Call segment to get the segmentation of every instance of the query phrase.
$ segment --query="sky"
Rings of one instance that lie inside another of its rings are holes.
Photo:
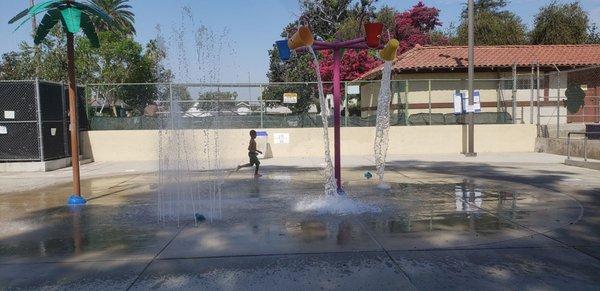
[[[296,0],[130,0],[136,20],[135,27],[138,32],[135,38],[144,43],[157,37],[157,24],[169,50],[170,58],[166,65],[173,69],[179,81],[195,82],[206,81],[198,76],[208,73],[216,75],[216,80],[223,82],[267,82],[268,58],[267,50],[271,48],[274,41],[280,38],[279,33],[286,24],[297,18],[299,9]],[[29,0],[0,0],[0,54],[15,50],[21,41],[32,41],[29,33],[30,25],[25,25],[19,31],[13,32],[16,26],[7,24],[9,19],[28,5]],[[193,31],[202,25],[217,35],[223,35],[224,48],[218,58],[213,59],[223,66],[218,71],[196,68],[210,65],[197,60],[194,44]],[[464,0],[424,0],[426,5],[436,7],[441,10],[440,17],[444,27],[448,27],[451,23],[458,23]],[[511,0],[507,9],[519,15],[527,26],[531,27],[534,16],[542,6],[547,4],[551,1],[527,0]],[[592,21],[600,22],[600,0],[579,0]],[[418,1],[378,0],[377,6],[389,5],[403,12]],[[183,7],[188,7],[194,21],[183,13]],[[181,47],[177,42],[184,43],[185,58],[181,59]],[[175,37],[178,31],[185,31],[186,37]]]

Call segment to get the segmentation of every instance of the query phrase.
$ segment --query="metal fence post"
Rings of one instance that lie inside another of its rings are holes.
[[[513,84],[512,85],[512,110],[513,120],[513,124],[517,123],[516,113],[517,101],[517,69],[516,64],[513,64],[512,69]]]
[[[571,154],[571,146],[570,148],[571,141],[570,139],[571,133],[568,133],[567,136],[567,160],[570,160]]]
[[[85,114],[88,119],[90,119],[89,112],[89,102],[88,85],[86,85],[88,84],[84,85],[84,90]]]
[[[409,126],[409,84],[408,80],[405,80],[405,97],[406,101],[405,112],[405,125]]]
[[[538,133],[540,129],[539,128],[541,123],[540,116],[541,112],[540,99],[540,64],[538,61],[537,68],[537,97],[538,113]]]
[[[429,122],[430,127],[432,124],[432,109],[431,92],[431,79],[429,79],[428,82],[428,104]]]
[[[560,138],[560,88],[561,84],[560,79],[561,78],[560,73],[560,69],[557,74],[557,138]]]
[[[65,94],[65,86],[63,82],[61,82],[61,94],[62,108],[63,128],[64,136],[63,141],[64,139],[64,145],[65,157],[69,157],[68,135],[70,131],[69,130],[67,120],[67,105],[66,107],[67,102]]]
[[[584,161],[587,162],[587,143],[588,137],[587,139],[587,135],[588,134],[584,135],[584,140],[583,151]]]
[[[43,132],[42,120],[41,101],[41,96],[40,91],[39,80],[36,76],[35,81],[35,85],[37,113],[38,133],[38,137],[39,141],[38,145],[40,160],[42,163],[44,160],[44,153]]]
[[[534,108],[533,110],[534,104],[534,79],[533,81],[534,75],[534,67],[533,64],[531,68],[530,83],[530,124],[533,124],[533,116]]]
[[[173,95],[172,84],[170,81],[169,86],[169,106],[171,125],[171,129],[175,129],[174,118],[174,104]]]
[[[344,82],[344,90],[345,94],[344,99],[344,107],[345,111],[344,126],[347,127],[348,125],[348,117],[349,113],[348,106],[348,86],[347,82]]]
[[[264,128],[264,122],[263,118],[264,112],[264,103],[263,96],[262,91],[263,93],[262,85],[259,86],[261,92],[260,99],[260,128]]]

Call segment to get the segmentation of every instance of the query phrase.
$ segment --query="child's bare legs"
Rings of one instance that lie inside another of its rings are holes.
[[[263,176],[258,173],[259,169],[259,167],[260,163],[257,163],[255,169],[255,177],[259,177]]]
[[[254,165],[256,166],[255,171],[254,173],[255,177],[259,177],[263,176],[258,173],[260,164],[260,162],[256,156],[257,155],[251,154],[249,154],[250,162],[246,164],[240,165],[237,166],[236,171],[238,171],[242,168],[246,167],[250,167]]]
[[[251,163],[246,163],[248,164],[239,165],[237,166],[236,171],[236,172],[240,170],[241,168],[250,167],[254,164]]]

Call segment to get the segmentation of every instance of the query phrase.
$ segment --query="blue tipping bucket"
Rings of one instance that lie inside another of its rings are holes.
[[[276,43],[278,50],[279,56],[282,61],[286,61],[290,59],[291,53],[291,52],[288,45],[288,40],[278,40],[280,41],[276,41]]]

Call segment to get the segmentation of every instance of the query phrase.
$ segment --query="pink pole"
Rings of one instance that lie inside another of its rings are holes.
[[[340,121],[341,109],[340,111],[341,97],[340,66],[342,55],[342,51],[338,48],[333,51],[334,64],[333,69],[333,86],[334,104],[333,108],[334,120],[334,153],[335,157],[334,160],[335,166],[334,168],[336,181],[338,190],[341,190],[341,169],[340,146]]]

